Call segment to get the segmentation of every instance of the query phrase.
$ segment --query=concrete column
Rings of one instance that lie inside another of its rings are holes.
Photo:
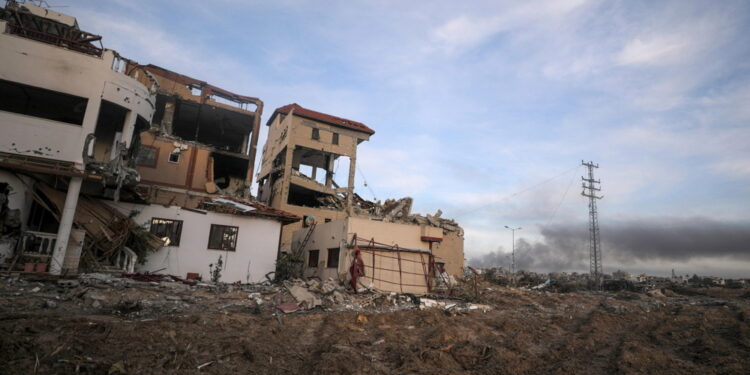
[[[128,111],[125,117],[125,120],[123,126],[122,134],[119,141],[125,143],[127,148],[129,148],[133,137],[133,134],[135,130],[135,126],[137,118],[137,114],[133,111]]]
[[[333,180],[334,158],[331,154],[327,154],[329,155],[326,155],[326,178],[325,183],[326,187],[331,188],[332,186]]]
[[[287,147],[286,151],[284,171],[284,175],[282,177],[282,190],[281,194],[282,198],[281,207],[274,207],[283,209],[284,205],[286,205],[288,201],[289,192],[290,190],[291,178],[293,171],[293,159],[294,151],[296,146],[291,141]]]
[[[59,275],[62,273],[62,267],[65,257],[76,209],[82,182],[82,177],[72,177],[69,184],[62,214],[61,215],[55,246],[52,257],[50,267],[50,274]]]
[[[356,153],[350,157],[349,169],[347,201],[347,208],[348,216],[353,216],[353,194],[355,179],[356,157]]]
[[[256,109],[253,120],[253,128],[250,137],[249,145],[247,146],[249,159],[248,160],[248,168],[246,178],[246,183],[249,188],[252,184],[255,171],[255,165],[257,150],[257,146],[260,130],[260,119],[262,115],[263,107],[263,102],[256,98]],[[245,148],[243,145],[243,152],[245,152]]]

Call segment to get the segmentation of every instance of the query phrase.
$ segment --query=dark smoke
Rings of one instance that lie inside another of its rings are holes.
[[[703,218],[689,219],[652,219],[602,224],[601,233],[603,257],[606,263],[628,264],[637,261],[688,261],[694,258],[728,258],[743,261],[750,261],[750,224],[724,222]],[[544,238],[541,242],[531,243],[522,238],[516,241],[516,257],[517,269],[526,269],[538,271],[588,271],[589,240],[588,223],[582,222],[546,226],[541,228],[541,233]],[[507,253],[493,252],[478,259],[472,259],[469,263],[479,267],[502,266],[507,267]]]

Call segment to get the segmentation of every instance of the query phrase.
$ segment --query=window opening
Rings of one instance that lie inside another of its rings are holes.
[[[177,220],[153,217],[151,221],[149,232],[160,238],[164,238],[166,237],[170,240],[167,246],[179,246],[180,243],[183,220]]]
[[[316,268],[318,267],[319,257],[319,250],[310,250],[308,256],[308,267],[312,268]]]
[[[340,249],[338,248],[330,248],[328,250],[327,267],[330,268],[338,268],[339,260],[339,253]]]
[[[179,163],[179,162],[181,158],[181,152],[174,152],[170,153],[168,160],[171,163]]]
[[[236,245],[238,234],[238,227],[212,224],[210,230],[208,246],[208,249],[232,251],[236,251]]]

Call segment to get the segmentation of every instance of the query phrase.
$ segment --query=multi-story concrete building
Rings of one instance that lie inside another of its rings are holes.
[[[354,187],[358,145],[376,133],[365,124],[311,110],[295,103],[276,109],[267,122],[269,134],[263,153],[261,168],[259,175],[259,200],[272,206],[301,216],[314,218],[317,227],[306,242],[309,219],[283,228],[279,252],[293,252],[304,260],[304,275],[322,277],[344,277],[354,257],[355,233],[360,239],[372,240],[386,247],[401,248],[405,256],[426,256],[430,259],[420,271],[418,291],[429,287],[428,279],[445,271],[455,276],[463,274],[463,231],[454,221],[440,218],[440,214],[422,216],[411,214],[412,199],[388,200],[384,203],[365,201],[354,192]],[[402,280],[404,275],[384,273],[381,277],[388,280],[378,284],[382,289],[394,288],[393,280]],[[370,249],[386,259],[384,248],[373,249],[370,245]]]
[[[260,281],[273,270],[282,224],[298,221],[298,216],[249,200],[262,106],[260,99],[238,95],[195,79],[151,65],[142,66],[98,45],[102,37],[80,30],[76,18],[31,4],[11,1],[0,12],[0,211],[0,256],[8,267],[18,266],[18,262],[41,266],[54,274],[75,273],[80,258],[89,269],[158,271],[182,276],[208,274],[209,266],[222,257],[222,281]]]
[[[147,259],[141,270],[179,275],[196,274],[207,275],[210,264],[217,264],[218,258],[222,258],[222,281],[259,282],[274,269],[282,226],[299,221],[296,215],[255,202],[250,195],[263,102],[257,98],[236,94],[203,81],[152,65],[134,66],[150,73],[158,83],[153,120],[149,129],[141,133],[136,165],[142,179],[136,189],[147,204],[132,202],[111,203],[123,212],[137,211],[136,221],[150,228],[151,233],[169,238],[169,243]]]
[[[352,214],[354,197],[353,193],[356,165],[357,146],[362,142],[368,140],[375,132],[364,124],[306,109],[295,103],[276,109],[267,122],[269,132],[266,144],[263,149],[262,162],[258,180],[258,199],[270,206],[304,216],[311,216],[321,222],[339,219]],[[290,251],[293,231],[302,228],[302,222],[285,227],[282,233],[280,251]],[[337,163],[342,161],[349,166],[340,173],[346,175],[344,187],[336,182]]]
[[[81,30],[75,18],[27,3],[21,4],[8,0],[4,9],[0,9],[0,151],[1,183],[11,188],[3,211],[14,214],[13,229],[25,235],[31,226],[35,242],[41,241],[39,257],[49,263],[50,273],[59,274],[63,272],[80,193],[118,198],[121,190],[139,182],[132,158],[140,130],[146,129],[154,111],[156,86],[145,71],[139,69],[125,70],[126,61],[115,52],[101,46],[101,37]],[[45,203],[33,185],[38,182],[64,192],[59,211],[52,209],[53,214],[43,214]],[[0,246],[0,252],[8,258],[18,242],[4,241]],[[6,216],[4,231],[10,230]],[[80,249],[81,243],[72,243],[73,248]],[[78,267],[76,258],[74,263],[65,263],[72,267]]]

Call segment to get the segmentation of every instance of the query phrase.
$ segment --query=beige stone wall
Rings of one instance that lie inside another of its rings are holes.
[[[349,237],[355,233],[362,238],[374,238],[378,242],[413,249],[430,249],[430,243],[421,241],[422,236],[442,238],[442,242],[432,244],[432,251],[436,262],[444,262],[448,273],[454,276],[458,277],[463,275],[464,259],[464,238],[458,236],[457,232],[450,232],[436,227],[397,223],[389,223],[361,218],[349,218]]]
[[[143,132],[141,135],[141,142],[142,146],[152,147],[157,149],[157,161],[155,166],[137,165],[137,169],[141,176],[142,182],[148,184],[159,184],[167,186],[183,188],[200,191],[205,191],[205,185],[207,181],[208,169],[208,161],[211,151],[206,149],[200,148],[190,145],[188,149],[182,152],[178,163],[172,163],[168,161],[169,155],[175,148],[172,140],[155,138],[150,132]],[[192,178],[189,177],[192,171]]]
[[[420,249],[425,250],[429,249],[429,243],[421,241],[421,229],[419,225],[406,224],[402,223],[391,223],[373,220],[365,218],[353,217],[349,219],[348,235],[350,236],[356,233],[358,237],[368,239],[374,238],[376,242],[392,246],[398,245],[400,247],[412,249]]]
[[[369,135],[315,121],[309,119],[293,116],[290,141],[293,145],[297,145],[332,153],[351,157],[356,155],[357,139],[369,139]],[[316,140],[312,139],[312,132],[314,128],[319,129],[320,139]],[[339,145],[332,144],[332,137],[334,132],[339,134]]]
[[[293,213],[302,217],[307,216],[313,216],[319,224],[318,227],[325,224],[325,219],[329,219],[333,221],[344,219],[346,216],[346,212],[308,207],[293,206],[286,204],[282,204],[280,209]],[[282,229],[280,248],[281,251],[290,251],[292,248],[292,241],[294,233],[300,229],[304,229],[302,221],[285,225]]]
[[[444,231],[443,240],[440,244],[433,244],[433,253],[436,262],[444,262],[446,270],[448,273],[456,277],[463,276],[464,260],[464,238],[458,236],[457,232],[452,232]]]

